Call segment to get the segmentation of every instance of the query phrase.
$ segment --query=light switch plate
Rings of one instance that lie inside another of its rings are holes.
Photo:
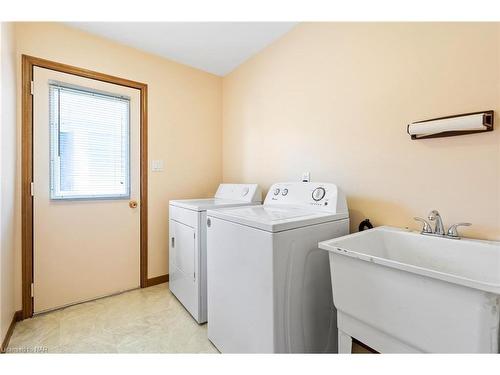
[[[152,171],[155,172],[162,172],[164,169],[164,161],[162,160],[152,160]]]

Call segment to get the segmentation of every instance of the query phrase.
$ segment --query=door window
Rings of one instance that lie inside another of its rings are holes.
[[[78,87],[71,87],[58,83],[50,83],[49,88],[50,146],[50,199],[69,199],[130,198],[130,98],[108,94]]]

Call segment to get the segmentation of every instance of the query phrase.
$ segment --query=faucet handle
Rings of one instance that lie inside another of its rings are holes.
[[[414,220],[421,222],[423,225],[423,227],[421,233],[433,233],[432,228],[428,222],[424,219],[419,217],[414,217]]]
[[[447,232],[447,236],[452,237],[459,237],[458,230],[456,229],[460,226],[470,226],[473,224],[466,222],[462,223],[457,223],[450,226]]]

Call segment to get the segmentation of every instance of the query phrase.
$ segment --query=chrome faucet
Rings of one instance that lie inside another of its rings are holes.
[[[428,221],[422,218],[418,217],[414,217],[414,220],[419,221],[423,223],[421,234],[437,236],[440,236],[452,239],[460,239],[460,237],[457,228],[460,226],[470,226],[472,223],[460,223],[454,224],[450,226],[446,233],[443,222],[441,216],[437,210],[432,210],[427,217],[430,222],[435,221],[435,225],[434,230]]]
[[[428,217],[429,221],[435,221],[435,225],[433,233],[437,235],[445,235],[445,231],[441,216],[437,210],[433,210],[429,213]]]

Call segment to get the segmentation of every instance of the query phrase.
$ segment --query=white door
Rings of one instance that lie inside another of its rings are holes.
[[[170,235],[171,239],[170,254],[172,267],[169,271],[170,289],[190,312],[198,319],[198,290],[196,280],[195,268],[196,260],[196,250],[197,252],[195,231],[192,227],[174,220],[170,220]]]
[[[41,68],[34,67],[33,108],[33,133],[34,285],[34,312],[37,313],[135,288],[140,285],[140,91],[134,89]]]
[[[180,222],[172,221],[174,231],[174,235],[172,237],[173,252],[174,262],[179,271],[189,280],[194,280],[195,262],[195,232],[193,228]]]

